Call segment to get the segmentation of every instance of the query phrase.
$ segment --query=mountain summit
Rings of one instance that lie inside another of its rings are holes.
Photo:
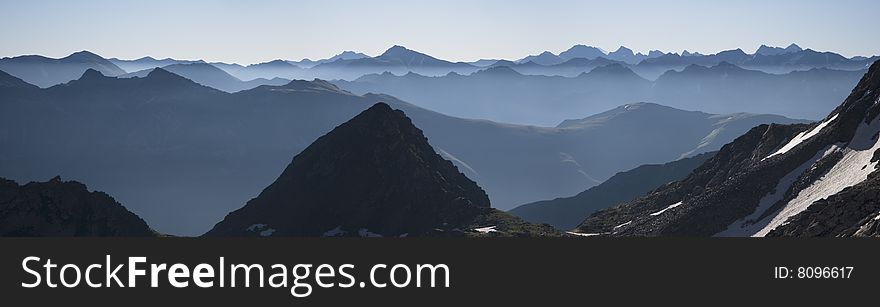
[[[494,227],[483,232],[522,233],[521,226],[536,230],[535,234],[551,234],[555,232],[548,226],[531,226],[505,213],[491,209],[487,195],[477,184],[466,177],[449,161],[437,154],[419,129],[415,127],[402,111],[392,109],[386,103],[378,103],[320,138],[294,158],[278,179],[244,207],[231,213],[206,234],[220,236],[274,235],[279,236],[410,236],[466,234],[480,227]]]
[[[765,45],[761,45],[754,54],[764,55],[767,56],[780,55],[799,52],[804,50],[801,47],[793,43],[788,46],[788,47],[784,48],[778,47],[772,47]]]
[[[453,63],[435,58],[426,54],[411,50],[399,45],[395,45],[376,58],[378,59],[401,64],[405,66],[426,66],[449,65],[453,65]]]

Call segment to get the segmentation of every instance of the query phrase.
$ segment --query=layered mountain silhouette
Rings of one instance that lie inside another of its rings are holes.
[[[595,47],[583,45],[575,45],[567,50],[560,53],[559,57],[564,60],[567,61],[578,58],[592,60],[605,56],[607,54],[602,50]]]
[[[429,76],[443,76],[451,73],[467,75],[493,64],[503,63],[524,74],[573,77],[596,67],[614,63],[625,65],[644,78],[653,80],[669,70],[680,71],[689,65],[712,66],[727,62],[744,68],[778,74],[821,68],[841,70],[864,70],[880,56],[859,56],[847,58],[836,53],[815,51],[792,44],[785,48],[762,45],[755,53],[749,54],[739,49],[721,51],[715,54],[692,53],[685,50],[680,54],[652,50],[647,55],[636,53],[623,45],[613,52],[606,52],[598,48],[584,45],[576,45],[558,55],[548,51],[515,61],[501,59],[481,60],[470,63],[445,61],[401,46],[393,46],[378,56],[372,57],[352,51],[346,51],[325,59],[314,61],[307,59],[296,61],[278,59],[267,62],[248,65],[218,62],[209,63],[243,81],[259,79],[302,79],[353,80],[364,75],[388,72],[398,75],[413,73]],[[90,67],[109,76],[114,76],[178,64],[193,64],[206,63],[201,60],[157,59],[148,56],[133,60],[126,60],[115,58],[105,59],[87,51],[81,51],[59,60],[34,55],[0,59],[0,69],[41,87],[48,87],[75,79]]]
[[[291,80],[280,78],[266,79],[260,78],[247,81],[242,81],[217,67],[213,65],[205,63],[194,63],[190,64],[174,64],[162,67],[160,68],[186,78],[203,85],[228,92],[234,92],[257,87],[261,85],[283,85],[289,83]],[[118,76],[123,78],[138,77],[145,77],[156,68],[151,68],[144,70],[138,71]]]
[[[598,210],[607,208],[643,196],[665,184],[685,178],[695,169],[715,154],[711,152],[663,164],[657,164],[643,165],[631,170],[619,173],[598,185],[571,197],[565,197],[531,203],[519,206],[509,211],[512,214],[532,223],[546,223],[562,230],[568,230],[573,229],[592,213]]]
[[[333,62],[337,60],[353,60],[365,58],[370,57],[367,55],[362,53],[351,51],[344,51],[341,53],[328,58],[314,61],[306,58],[300,61],[287,61],[290,63],[299,66],[303,68],[310,68],[320,64]]]
[[[722,148],[717,155],[698,168],[685,179],[668,185],[642,198],[593,214],[578,227],[579,232],[623,236],[879,236],[877,222],[880,215],[880,202],[877,198],[877,162],[880,155],[880,119],[880,63],[874,63],[847,98],[821,122],[809,125],[760,125]]]
[[[293,79],[304,78],[308,76],[301,67],[287,61],[277,59],[272,61],[244,66],[238,65],[222,65],[214,64],[231,75],[241,80],[247,81],[263,79],[274,79],[278,78],[290,80]]]
[[[36,89],[37,87],[5,72],[0,71],[0,87],[11,89]]]
[[[128,60],[113,58],[107,59],[112,63],[128,73],[130,73],[162,67],[179,64],[188,64],[205,63],[204,61],[198,60],[180,60],[168,58],[162,59],[156,59],[149,56],[144,57],[132,60]]]
[[[399,110],[392,110],[388,104],[378,103],[318,139],[294,158],[277,180],[244,207],[231,213],[205,235],[210,236],[410,236],[422,236],[480,234],[515,236],[543,236],[560,234],[548,226],[529,225],[507,214],[491,208],[487,195],[477,184],[458,171],[453,164],[436,153],[420,130]]]
[[[595,47],[583,45],[576,45],[562,52],[557,55],[549,51],[545,51],[537,55],[528,56],[517,61],[519,64],[531,62],[543,66],[554,66],[573,59],[582,59],[589,60],[602,59],[629,64],[636,64],[643,60],[660,56],[664,53],[653,49],[648,56],[640,53],[635,53],[627,47],[621,46],[615,51],[611,52],[607,52]],[[552,70],[542,70],[549,75],[556,75]]]
[[[576,114],[592,114],[635,101],[649,101],[682,109],[698,110],[715,113],[745,112],[778,114],[795,118],[819,119],[835,105],[830,101],[841,101],[864,72],[816,69],[779,75],[746,69],[724,62],[711,67],[692,65],[680,72],[668,71],[655,81],[644,79],[619,62],[596,67],[589,72],[570,78],[555,76],[525,75],[518,71],[523,65],[508,67],[499,64],[467,76],[452,74],[441,77],[428,77],[415,74],[395,75],[389,73],[369,75],[350,81],[334,81],[337,85],[356,94],[375,93],[386,93],[442,113],[467,118],[479,118],[511,123],[551,126]]]
[[[707,55],[680,55],[671,53],[655,58],[645,59],[632,67],[634,71],[649,79],[655,78],[670,70],[679,71],[690,65],[713,66],[725,62],[747,69],[758,70],[769,73],[782,74],[797,71],[803,71],[818,68],[823,68],[841,70],[863,70],[877,60],[877,56],[870,58],[859,57],[848,58],[832,52],[821,52],[810,49],[800,49],[796,44],[787,48],[774,48],[763,46],[754,54],[747,54],[742,49],[729,50]]]
[[[47,87],[58,84],[67,82],[78,78],[88,69],[93,69],[109,76],[115,76],[125,74],[126,72],[107,60],[93,53],[86,51],[80,51],[63,58],[54,59],[36,55],[29,55],[0,59],[0,70],[17,77],[31,84],[41,87]]]
[[[124,236],[128,237],[157,235],[142,219],[121,205],[108,195],[102,192],[89,192],[84,184],[74,181],[62,181],[58,176],[46,182],[33,182],[20,186],[14,181],[0,178],[0,236],[30,237],[35,236],[63,237],[70,236]]]
[[[566,60],[548,51],[545,51],[537,55],[528,56],[524,58],[517,61],[519,63],[533,63],[539,65],[546,66],[555,65],[561,63]]]
[[[446,75],[451,72],[469,74],[479,69],[479,67],[466,63],[460,62],[455,63],[435,58],[426,54],[411,50],[396,44],[377,57],[342,59],[317,65],[310,69],[311,75],[318,78],[351,80],[366,74],[388,72],[396,74],[405,74],[411,72],[432,76]]]
[[[436,151],[485,189],[495,207],[504,210],[526,203],[576,194],[620,172],[645,164],[663,163],[716,149],[757,124],[801,122],[778,116],[743,114],[717,115],[679,110],[650,104],[630,104],[603,115],[572,121],[561,127],[534,127],[458,118],[430,111],[387,95],[372,94],[356,95],[325,81],[293,81],[282,86],[262,86],[230,94],[207,87],[160,68],[143,77],[117,78],[90,71],[74,82],[45,89],[17,90],[0,86],[0,174],[19,181],[39,180],[59,174],[80,179],[100,190],[112,191],[115,197],[147,219],[162,233],[190,235],[202,233],[227,213],[245,202],[273,181],[290,161],[290,155],[298,153],[319,137],[380,100],[405,112],[430,140]]]
[[[779,47],[771,47],[766,45],[762,45],[756,50],[755,54],[757,55],[772,56],[784,54],[795,53],[803,51],[801,47],[796,44],[792,43],[787,47],[783,48]]]

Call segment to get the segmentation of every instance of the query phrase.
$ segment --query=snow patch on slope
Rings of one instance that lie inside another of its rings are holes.
[[[794,182],[809,168],[822,158],[837,148],[833,146],[825,151],[820,151],[813,157],[780,179],[773,191],[770,192],[761,198],[757,207],[753,213],[743,218],[736,221],[730,225],[723,231],[713,236],[717,237],[742,237],[755,235],[759,231],[768,225],[772,219],[771,215],[758,220],[775,204],[783,199],[786,193]]]
[[[632,223],[632,220],[629,221],[624,223],[623,223],[614,227],[613,229],[615,229],[615,230],[622,227],[626,226]]]
[[[568,231],[566,233],[577,236],[587,237],[598,236],[603,235],[603,233],[581,233]]]
[[[880,119],[874,121],[869,125],[863,124],[859,127],[850,143],[843,150],[845,156],[836,164],[821,178],[808,187],[800,191],[794,199],[787,203],[768,225],[754,235],[759,236],[764,236],[777,227],[785,224],[789,218],[805,210],[816,201],[838,193],[844,189],[862,182],[876,169],[877,163],[871,161],[875,151],[880,150],[880,142],[875,138],[880,130]]]
[[[650,216],[657,216],[669,210],[677,207],[683,204],[682,200],[681,202],[680,200],[679,202],[672,204],[661,210],[650,214]]]
[[[496,227],[498,226],[489,226],[487,227],[475,228],[474,231],[486,234],[492,232],[497,232]]]
[[[795,147],[804,141],[809,139],[821,132],[824,128],[838,117],[838,113],[829,118],[828,120],[824,121],[809,131],[805,131],[800,133],[794,137],[791,141],[778,150],[772,154],[762,159],[762,161],[770,158],[774,156],[783,154],[787,152]]]

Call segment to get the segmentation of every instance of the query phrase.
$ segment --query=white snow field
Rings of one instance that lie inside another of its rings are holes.
[[[781,179],[774,191],[764,197],[753,214],[735,222],[724,231],[720,232],[715,236],[753,236],[760,237],[765,236],[774,229],[787,223],[788,219],[804,211],[815,202],[833,195],[847,188],[865,181],[868,175],[876,169],[878,163],[871,161],[874,153],[880,146],[877,135],[880,130],[880,118],[869,124],[862,124],[857,130],[851,141],[844,147],[839,144],[834,145],[827,149],[821,150],[811,159]],[[822,158],[837,151],[843,152],[843,156],[827,173],[807,187],[799,191],[793,199],[785,204],[777,213],[769,215],[760,221],[753,221],[764,214],[772,205],[781,200],[786,191],[797,178]],[[811,131],[804,139],[816,134]],[[821,124],[812,130],[820,130]],[[836,114],[829,121],[836,119]]]
[[[834,150],[834,148],[830,148],[819,152],[809,160],[780,179],[774,190],[761,198],[757,207],[753,213],[743,218],[736,221],[727,227],[727,229],[715,235],[717,237],[744,237],[753,235],[765,227],[770,221],[772,217],[765,217],[761,220],[757,220],[776,203],[782,200],[788,190],[798,177],[822,158]]]
[[[809,131],[802,132],[797,135],[788,143],[778,150],[772,154],[765,157],[762,161],[770,158],[774,156],[783,154],[787,152],[795,147],[804,141],[807,140],[821,132],[824,128],[838,117],[838,113],[829,118],[828,120],[824,121]]]

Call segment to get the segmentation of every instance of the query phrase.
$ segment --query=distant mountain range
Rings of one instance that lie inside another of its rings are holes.
[[[396,45],[378,57],[363,57],[354,53],[343,53],[334,61],[326,61],[311,68],[302,68],[288,61],[279,60],[246,66],[229,64],[145,58],[132,61],[106,60],[92,53],[82,52],[60,59],[27,56],[0,59],[0,66],[11,70],[0,69],[24,81],[44,88],[76,79],[89,68],[108,76],[144,76],[158,65],[198,83],[228,92],[235,92],[265,85],[283,85],[293,79],[310,78],[314,75],[332,76],[340,72],[359,77],[353,81],[333,81],[338,85],[357,94],[387,93],[439,112],[460,117],[530,125],[553,126],[573,115],[593,114],[624,104],[639,101],[650,101],[679,108],[721,113],[745,112],[778,114],[794,118],[818,119],[830,108],[829,102],[842,100],[864,70],[852,70],[872,59],[865,58],[854,60],[802,50],[793,46],[776,51],[770,47],[762,48],[762,54],[748,55],[739,50],[704,56],[665,55],[645,60],[635,65],[598,56],[596,49],[585,46],[570,49],[566,56],[597,56],[592,59],[576,57],[555,65],[545,66],[530,62],[522,63],[500,60],[483,63],[486,67],[440,60]],[[840,69],[820,68],[776,74],[742,68],[750,65],[782,67],[789,64],[800,67],[829,65]],[[653,81],[640,77],[638,70],[646,67],[661,67],[662,74]],[[114,63],[130,68],[147,67],[140,71],[125,72]],[[787,57],[794,62],[775,62]],[[382,74],[361,74],[377,71]],[[443,76],[428,77],[443,72]]]
[[[801,47],[797,45],[792,43],[792,44],[785,48],[777,47],[773,47],[762,45],[756,50],[755,54],[757,55],[772,56],[784,54],[797,53],[803,51]]]
[[[317,65],[309,69],[312,77],[326,79],[354,79],[366,74],[387,72],[399,74],[405,74],[410,72],[433,76],[445,75],[451,72],[469,74],[479,69],[479,67],[466,63],[460,62],[455,63],[435,58],[431,56],[396,45],[390,48],[380,55],[375,57],[348,59],[342,59]]]
[[[880,57],[875,56],[871,58],[847,58],[832,52],[820,52],[809,49],[802,50],[794,45],[780,51],[764,46],[760,53],[748,54],[740,49],[724,51],[713,55],[683,56],[675,54],[668,54],[655,58],[643,60],[632,69],[647,78],[659,76],[670,70],[680,70],[691,65],[710,66],[718,65],[726,62],[743,68],[762,71],[767,73],[782,74],[797,71],[803,71],[818,68],[852,71],[856,70],[860,71],[865,69]]]
[[[442,113],[460,117],[488,119],[503,122],[551,126],[575,114],[592,114],[634,101],[650,101],[682,109],[701,110],[716,113],[746,112],[779,114],[795,118],[819,118],[833,106],[831,102],[842,100],[864,72],[823,69],[792,72],[780,75],[744,69],[726,62],[710,67],[691,65],[680,71],[667,71],[654,82],[642,78],[626,66],[616,63],[600,66],[572,78],[556,76],[524,75],[500,62],[470,75],[449,74],[441,77],[429,77],[411,73],[399,76],[388,73],[367,75],[352,81],[333,81],[337,85],[356,94],[373,93],[386,93]]]
[[[4,58],[0,59],[0,70],[17,77],[31,84],[43,87],[47,87],[77,79],[88,69],[92,69],[109,76],[117,76],[127,73],[111,62],[93,53],[86,51],[80,51],[63,58],[56,59],[35,55],[27,55],[9,58]]]
[[[249,81],[242,81],[217,67],[213,65],[205,63],[193,63],[189,64],[172,64],[161,68],[163,69],[191,80],[203,85],[228,92],[234,92],[254,88],[263,85],[283,85],[289,83],[291,80],[276,77],[270,80],[261,78],[253,79]],[[138,71],[118,76],[122,78],[139,77],[145,77],[156,68],[148,68],[148,69]]]
[[[148,70],[155,68],[173,65],[205,63],[203,60],[178,60],[169,58],[161,59],[157,59],[147,56],[133,60],[124,60],[116,58],[107,59],[112,63],[128,73],[131,73],[139,71]]]
[[[531,62],[543,66],[551,66],[560,64],[573,59],[579,59],[594,60],[599,58],[633,65],[647,59],[662,56],[664,53],[653,49],[648,56],[640,53],[634,53],[631,49],[621,46],[615,51],[609,53],[595,47],[583,45],[576,45],[558,55],[545,51],[540,54],[526,57],[515,62],[522,64]]]
[[[604,181],[616,173],[649,163],[662,163],[716,149],[757,124],[802,122],[778,116],[745,114],[716,115],[678,110],[653,104],[629,104],[588,118],[568,121],[555,128],[516,125],[452,117],[418,107],[387,95],[375,94],[355,95],[324,81],[293,81],[281,86],[264,85],[231,94],[195,83],[164,69],[154,69],[143,77],[115,78],[90,70],[73,82],[44,89],[32,86],[13,76],[0,73],[0,135],[0,174],[19,181],[39,180],[59,174],[85,182],[101,190],[110,191],[136,213],[149,219],[161,232],[192,235],[204,232],[213,223],[267,186],[290,161],[290,156],[302,151],[317,138],[379,101],[404,111],[424,132],[437,152],[485,189],[494,207],[504,210],[523,203],[575,194]]]
[[[244,81],[259,79],[297,79],[354,80],[364,75],[388,72],[401,76],[410,72],[428,76],[444,76],[451,73],[468,75],[493,64],[508,66],[521,73],[554,76],[575,76],[600,66],[616,63],[626,66],[644,78],[653,80],[670,70],[681,70],[690,65],[713,66],[726,62],[745,68],[779,74],[821,68],[840,70],[863,70],[880,57],[876,56],[847,58],[832,52],[819,52],[792,44],[785,48],[762,45],[754,54],[748,54],[740,49],[728,50],[706,55],[684,51],[679,54],[652,50],[646,56],[623,46],[612,52],[607,52],[595,47],[583,45],[576,45],[558,54],[547,51],[514,61],[501,59],[481,60],[468,63],[448,61],[400,46],[393,46],[380,55],[373,57],[353,51],[346,51],[326,59],[293,61],[280,59],[251,65],[216,62],[209,63]],[[0,59],[0,69],[41,87],[46,87],[74,80],[87,69],[91,68],[110,76],[114,76],[178,64],[206,63],[202,60],[157,59],[150,57],[128,60],[115,58],[105,59],[86,50],[61,59],[54,59],[32,55]]]
[[[369,56],[365,54],[352,51],[344,51],[341,53],[326,59],[316,60],[314,61],[306,58],[300,61],[287,61],[290,63],[299,66],[303,68],[310,68],[320,64],[334,62],[338,60],[353,60],[365,58],[368,58]]]
[[[877,193],[880,182],[876,167],[880,156],[880,117],[880,63],[875,63],[843,102],[819,123],[794,125],[763,125],[756,127],[723,148],[686,178],[667,185],[641,198],[594,213],[578,226],[577,233],[615,236],[812,236],[836,237],[863,236],[880,236],[880,200]]]

